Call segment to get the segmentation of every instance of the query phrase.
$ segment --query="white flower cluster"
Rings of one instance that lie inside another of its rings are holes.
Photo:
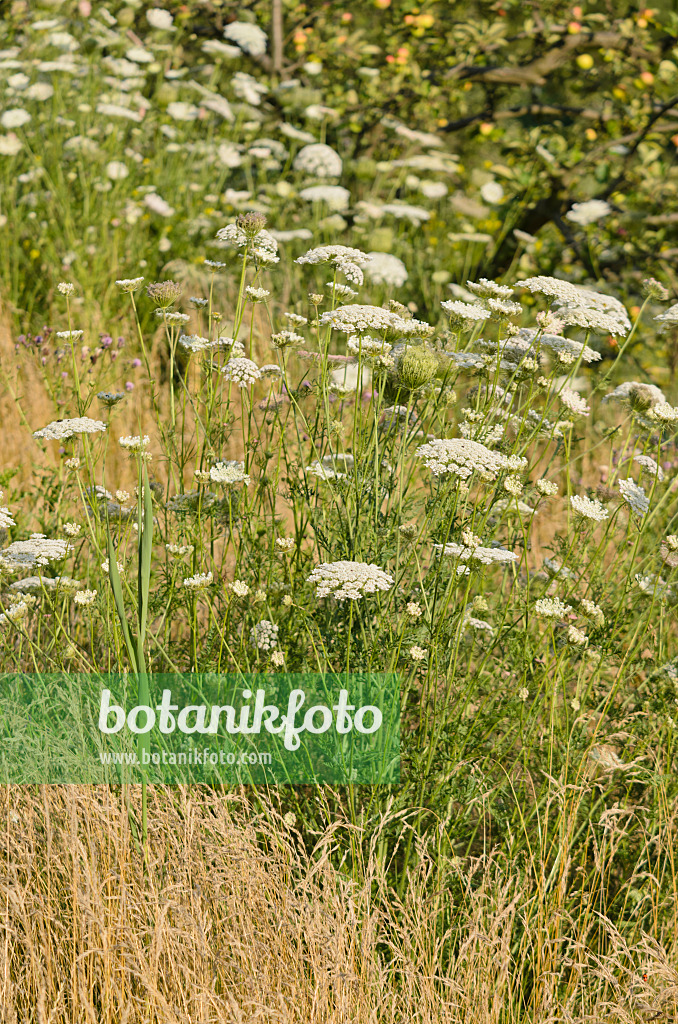
[[[591,499],[585,496],[573,495],[570,499],[571,506],[576,515],[595,521],[603,521],[609,517],[609,511],[596,499]]]
[[[311,473],[323,480],[328,481],[332,479],[345,479],[348,471],[352,470],[354,466],[354,457],[349,454],[346,455],[339,453],[335,455],[324,456],[322,461],[316,460],[308,467],[306,471]]]
[[[0,625],[3,626],[10,622],[14,624],[27,616],[31,606],[27,597],[11,605],[5,613],[0,614]]]
[[[278,642],[279,626],[268,620],[261,620],[251,629],[250,633],[251,641],[259,650],[266,651],[270,651],[277,647]]]
[[[11,591],[23,593],[42,590],[53,591],[59,589],[65,592],[76,592],[81,585],[79,581],[66,576],[49,577],[43,576],[29,576],[14,582],[8,587]]]
[[[513,342],[520,340],[531,343],[525,353],[535,356],[537,355],[537,348],[545,348],[553,351],[560,362],[566,365],[571,365],[579,359],[583,362],[589,364],[601,360],[601,354],[588,346],[563,336],[546,333],[539,334],[535,328],[521,328]]]
[[[317,565],[306,581],[317,585],[317,597],[333,596],[337,600],[359,600],[366,594],[389,590],[393,585],[394,579],[375,564],[352,561],[339,561]]]
[[[270,295],[270,291],[260,287],[256,287],[248,285],[245,290],[248,299],[253,302],[260,302],[265,300]]]
[[[607,216],[612,212],[612,208],[609,203],[603,200],[593,199],[579,203],[574,203],[570,210],[566,213],[566,219],[581,226],[587,226],[598,221]]]
[[[346,262],[350,262],[361,268],[370,261],[371,257],[361,250],[341,245],[329,245],[313,248],[294,261],[299,264],[309,264],[313,265],[329,263],[336,266]]]
[[[320,143],[312,143],[301,148],[294,159],[293,166],[295,170],[310,174],[318,178],[335,178],[341,175],[343,163],[339,154],[328,145]]]
[[[620,479],[618,484],[621,495],[624,500],[635,514],[641,517],[645,515],[649,510],[649,500],[645,493],[644,488],[635,484],[634,480],[628,479]]]
[[[335,267],[336,271],[341,272],[350,281],[361,286],[364,281],[362,267],[370,262],[372,257],[361,250],[341,245],[330,245],[313,248],[294,262],[301,264],[329,264]],[[332,288],[336,296],[355,295],[355,291],[335,282],[328,282],[328,287]]]
[[[543,598],[536,601],[535,606],[535,611],[537,615],[549,618],[561,618],[567,613],[572,610],[572,606],[564,604],[560,599],[556,597],[550,598]]]
[[[591,600],[585,598],[581,600],[580,605],[581,609],[586,616],[590,618],[599,626],[603,626],[605,622],[604,612],[600,606]]]
[[[602,399],[603,402],[618,401],[624,402],[634,409],[647,409],[654,405],[665,403],[666,399],[661,389],[654,385],[635,381],[627,381],[619,385]]]
[[[248,237],[245,231],[234,222],[226,226],[218,231],[216,237],[222,244],[239,248],[247,246],[250,253],[261,263],[274,263],[279,261],[278,253],[278,242],[266,229],[259,230],[253,238]]]
[[[131,279],[120,279],[115,282],[120,288],[122,292],[132,293],[144,282],[144,278],[142,277]]]
[[[173,17],[170,12],[160,8],[151,8],[146,13],[146,19],[151,27],[160,30],[168,31],[172,29],[173,25]]]
[[[8,506],[0,506],[0,529],[7,529],[12,526],[17,525],[13,519]],[[1,491],[0,496],[1,498]]]
[[[242,581],[236,580],[230,585],[231,591],[238,597],[245,597],[249,594],[250,590],[249,586]]]
[[[304,343],[304,337],[290,330],[283,330],[271,336],[271,344],[273,348],[280,350],[284,350],[298,347]]]
[[[38,565],[45,566],[54,561],[61,561],[74,547],[64,539],[48,539],[44,534],[36,533],[31,535],[29,539],[24,541],[14,541],[0,554],[3,564],[9,568],[19,568]]]
[[[678,421],[678,407],[672,407],[668,402],[659,402],[650,409],[648,414],[650,418],[661,424],[668,424]]]
[[[678,303],[671,305],[665,312],[654,317],[655,320],[660,323],[662,333],[671,327],[678,325]]]
[[[485,278],[481,278],[476,282],[467,280],[466,285],[468,290],[473,294],[481,298],[490,298],[509,299],[514,291],[513,286],[501,285],[491,280]]]
[[[330,210],[341,211],[348,209],[351,197],[350,191],[342,186],[334,185],[317,185],[302,189],[299,193],[299,198],[303,199],[310,202],[324,202]]]
[[[633,461],[641,466],[641,470],[646,472],[650,475],[657,478],[658,482],[662,482],[665,476],[663,468],[650,456],[639,454],[640,455],[635,455]]]
[[[402,260],[392,254],[373,251],[368,254],[370,259],[365,272],[369,280],[375,284],[381,284],[392,287],[401,287],[408,279],[408,272]]]
[[[194,545],[179,545],[166,543],[165,548],[169,555],[182,556],[193,553]]]
[[[494,632],[494,628],[491,624],[484,620],[473,617],[467,610],[467,614],[465,614],[461,624],[462,630],[472,628],[480,632],[488,632],[491,636]]]
[[[118,438],[120,447],[129,452],[135,454],[143,453],[150,443],[150,435],[131,435]]]
[[[229,348],[234,344],[233,339],[225,337],[220,337],[213,340],[197,335],[187,335],[181,334],[178,340],[178,344],[186,351],[192,353]]]
[[[460,300],[446,300],[441,303],[442,308],[447,314],[450,319],[451,325],[457,327],[466,325],[471,326],[476,322],[487,320],[491,315],[489,310],[478,304],[465,302]]]
[[[567,632],[567,641],[576,646],[587,646],[589,641],[587,636],[584,632],[573,625],[569,625]]]
[[[86,417],[77,417],[79,418],[57,420],[52,422],[45,427],[32,433],[34,438],[42,438],[48,440],[65,440],[77,434],[88,434],[105,431],[108,427],[105,423]]]
[[[535,276],[516,282],[516,287],[523,287],[534,293],[541,293],[552,299],[557,315],[565,324],[579,326],[595,333],[607,333],[624,336],[630,331],[631,325],[623,304],[613,297],[582,287],[561,279],[542,276]]]
[[[227,25],[223,32],[224,38],[234,43],[248,55],[255,57],[264,55],[266,51],[268,38],[265,32],[258,25],[247,22],[236,21]]]
[[[245,388],[251,385],[261,377],[261,373],[256,363],[249,359],[243,357],[232,359],[223,367],[221,371],[225,379],[234,383],[240,388]]]
[[[483,479],[490,480],[495,479],[498,473],[504,469],[518,471],[527,467],[527,459],[517,456],[506,457],[488,448],[479,442],[461,438],[453,439],[436,439],[418,447],[415,452],[416,456],[424,459],[426,465],[435,476],[451,473],[466,481],[476,471]]]
[[[194,576],[183,579],[182,586],[187,589],[196,591],[208,588],[213,583],[213,576],[212,572],[195,574]]]
[[[335,329],[348,334],[364,334],[370,331],[381,332],[388,332],[390,336],[421,336],[430,333],[430,326],[414,319],[405,319],[394,311],[371,305],[352,304],[338,307],[334,310],[323,313],[320,318],[320,325],[330,325]]]
[[[570,411],[576,415],[588,415],[591,411],[585,399],[576,391],[568,387],[563,387],[558,394],[560,400]]]
[[[222,484],[226,486],[230,486],[241,483],[247,486],[250,482],[250,476],[245,473],[245,462],[234,460],[224,462],[220,462],[216,464],[210,469],[209,476],[213,482]]]
[[[97,595],[97,590],[84,589],[86,590],[80,590],[75,593],[73,599],[75,604],[83,606],[87,606],[93,604]]]
[[[374,339],[367,335],[352,335],[348,337],[347,348],[349,352],[358,356],[360,355],[370,357],[388,356],[391,349],[391,345],[382,339]]]
[[[484,547],[474,543],[462,545],[455,543],[448,543],[444,545],[438,544],[433,545],[434,549],[440,552],[445,556],[452,557],[462,562],[477,562],[484,565],[490,565],[496,563],[506,563],[518,561],[518,556],[502,547]]]

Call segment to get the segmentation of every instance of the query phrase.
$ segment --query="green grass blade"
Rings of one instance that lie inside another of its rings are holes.
[[[143,663],[143,648],[145,641],[148,613],[153,537],[153,514],[152,499],[147,470],[144,465],[143,476],[143,524],[139,522],[138,579],[138,608],[139,628],[137,644],[139,665]]]
[[[113,544],[109,524],[107,530],[107,540],[109,567],[109,576],[113,592],[114,600],[126,647],[134,670],[138,671],[137,655],[128,626],[120,577],[117,567],[116,554]]]

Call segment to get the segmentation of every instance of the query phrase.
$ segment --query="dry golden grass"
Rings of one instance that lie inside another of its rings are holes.
[[[576,915],[564,905],[569,864],[563,860],[560,877],[550,888],[538,869],[531,879],[489,855],[455,867],[422,844],[402,900],[387,886],[378,835],[369,844],[345,822],[336,822],[314,837],[314,849],[305,849],[298,834],[285,826],[273,802],[263,798],[257,809],[243,794],[222,795],[203,788],[149,791],[148,863],[146,869],[133,839],[119,789],[67,786],[38,788],[3,787],[0,796],[2,828],[0,880],[0,1002],[3,1024],[34,1021],[38,1024],[242,1024],[246,1022],[484,1024],[526,1021],[639,1021],[657,1010],[671,1018],[676,1009],[678,936],[673,932],[642,935],[632,946],[605,918],[605,903],[598,893],[595,911]],[[616,843],[626,826],[612,815],[607,845],[598,844],[601,878],[612,868]],[[351,838],[358,851],[354,876],[337,868],[336,850],[349,848]],[[131,792],[133,810],[138,813],[138,787]],[[519,986],[531,977],[530,992]]]
[[[0,470],[17,469],[14,486],[29,484],[38,466],[58,465],[59,457],[56,443],[48,442],[44,455],[32,435],[33,431],[62,416],[76,413],[56,409],[45,383],[45,371],[24,353],[16,354],[11,312],[0,296],[0,421],[3,425],[3,449]],[[156,435],[150,385],[143,377],[133,395],[115,410],[113,431],[114,437],[142,432]],[[168,423],[170,402],[167,375],[167,343],[161,326],[156,331],[150,346],[149,360],[159,409],[164,421]],[[112,443],[107,460],[107,479],[116,487],[126,488],[136,483],[136,473],[125,454]],[[172,266],[186,292],[184,306],[190,294],[201,294],[205,284],[205,275],[186,264],[187,269]],[[243,459],[242,439],[236,431],[221,458]],[[186,413],[185,436],[195,437],[195,418],[189,406]],[[136,329],[130,319],[123,331],[137,352]],[[167,476],[164,464],[158,461],[153,468],[153,475],[164,485]],[[218,299],[223,310],[231,306],[225,295],[215,290],[215,304]],[[96,418],[102,417],[103,408],[95,401],[88,413]],[[99,321],[90,323],[88,333],[94,337],[103,326]],[[249,332],[249,319],[243,321],[243,337]],[[187,478],[184,483],[190,490],[193,486],[193,481]],[[177,387],[177,402],[181,404],[181,390]],[[113,390],[120,390],[120,382]]]

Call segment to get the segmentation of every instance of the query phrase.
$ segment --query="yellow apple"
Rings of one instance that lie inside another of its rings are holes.
[[[594,65],[594,60],[592,56],[587,53],[583,53],[576,58],[576,62],[579,68],[586,71],[591,69]]]

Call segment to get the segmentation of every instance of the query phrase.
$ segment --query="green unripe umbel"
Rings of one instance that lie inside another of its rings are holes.
[[[410,391],[418,391],[425,387],[434,379],[438,368],[438,359],[432,351],[422,346],[408,347],[404,354],[397,364],[397,381],[400,386]]]

